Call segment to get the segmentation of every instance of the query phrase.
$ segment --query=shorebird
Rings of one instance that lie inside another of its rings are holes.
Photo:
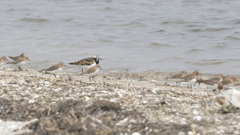
[[[89,76],[90,81],[94,80],[93,79],[93,75],[94,76],[98,73],[100,69],[102,69],[99,64],[96,64],[95,66],[82,73],[82,75],[86,75]]]
[[[199,72],[198,71],[194,71],[194,72],[185,76],[179,79],[182,79],[182,81],[175,82],[180,85],[180,83],[185,84],[186,84],[191,87],[191,91],[192,90],[192,86],[195,85],[196,85],[197,81],[201,78],[198,78]]]
[[[220,72],[218,75],[218,76],[205,80],[202,81],[202,83],[209,85],[213,85],[217,84],[223,80],[223,76]]]
[[[237,80],[236,77],[223,77],[219,82],[217,85],[217,88],[219,91],[228,89],[230,87],[235,86],[237,85],[235,85]],[[214,88],[213,91],[216,91]]]
[[[181,78],[187,75],[187,72],[185,71],[181,71],[181,72],[174,75],[170,77],[165,78],[167,79],[167,82],[164,83],[169,86],[170,85],[174,85],[176,83],[178,85],[176,82],[183,80],[179,78]]]
[[[20,58],[24,58],[25,56],[25,54],[23,53],[18,56],[9,56],[9,58],[13,59],[11,60],[16,60]]]
[[[187,75],[187,72],[184,70],[179,73],[167,79],[179,79]]]
[[[46,69],[42,69],[42,71],[61,71],[64,67],[65,66],[63,62],[61,62],[59,63],[54,65]]]
[[[228,87],[235,85],[237,80],[236,77],[227,77],[223,78],[223,82],[222,80],[223,85],[226,85]]]
[[[14,60],[14,61],[9,62],[6,64],[24,64],[28,62],[29,61],[31,60],[26,56],[24,57],[19,57],[19,58]]]
[[[99,64],[99,60],[102,60],[98,55],[93,57],[87,58],[85,58],[79,61],[75,62],[68,63],[71,65],[77,65],[81,67],[82,68],[82,72],[83,74],[83,69],[87,70],[93,67],[97,64]]]
[[[63,62],[61,62],[59,63],[54,65],[46,69],[42,69],[41,71],[45,71],[45,73],[50,74],[52,74],[48,72],[54,72],[61,71],[64,67],[65,66]],[[53,75],[56,77],[56,76],[55,72]]]
[[[219,82],[217,85],[217,90],[218,88],[219,92],[223,89],[224,89],[224,87],[223,82]],[[215,89],[212,90],[215,92]]]
[[[9,60],[4,56],[3,55],[0,59],[0,63],[3,64],[4,64]]]
[[[26,56],[23,57],[19,57],[19,58],[14,60],[14,61],[9,62],[6,64],[16,64],[14,65],[24,64],[28,62],[29,61],[31,60]],[[19,71],[22,71],[22,68],[19,66],[18,65]]]

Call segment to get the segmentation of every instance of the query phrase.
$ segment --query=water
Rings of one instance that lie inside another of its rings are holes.
[[[27,66],[38,69],[45,68],[60,61],[67,63],[79,60],[83,58],[96,55],[100,55],[104,60],[99,63],[105,71],[113,70],[126,69],[135,72],[151,70],[158,71],[166,71],[173,72],[183,70],[191,71],[196,70],[207,73],[240,74],[240,54],[239,56],[240,48],[239,44],[240,38],[240,2],[237,0],[226,1],[222,0],[209,0],[205,1],[193,0],[174,0],[170,1],[160,0],[100,0],[43,0],[39,1],[29,0],[3,0],[0,5],[1,12],[0,29],[1,33],[0,44],[1,48],[0,55],[11,56],[17,55],[23,52],[31,58],[32,62]],[[68,66],[66,70],[71,70],[75,67]]]

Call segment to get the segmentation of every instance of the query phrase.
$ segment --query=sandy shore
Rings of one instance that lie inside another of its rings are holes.
[[[192,92],[190,88],[184,87],[169,86],[165,85],[166,80],[165,78],[172,75],[172,73],[151,72],[135,73],[130,73],[122,71],[107,73],[100,72],[93,82],[89,81],[88,77],[80,76],[75,73],[58,73],[56,77],[50,74],[46,74],[30,69],[26,71],[15,72],[7,69],[0,70],[0,115],[1,119],[0,126],[1,133],[10,134],[16,134],[20,131],[28,130],[26,134],[89,134],[93,133],[104,134],[121,134],[121,133],[138,135],[139,134],[177,134],[182,135],[211,134],[240,134],[240,118],[238,109],[233,109],[229,106],[217,104],[214,99],[220,92],[213,92],[212,88],[198,87],[194,87]],[[19,122],[25,122],[35,120],[31,124],[20,126]],[[7,128],[11,126],[6,126],[10,121],[12,125],[17,124],[12,128]]]

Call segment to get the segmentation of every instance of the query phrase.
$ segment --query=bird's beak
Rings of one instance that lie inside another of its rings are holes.
[[[7,58],[6,61],[9,61]]]
[[[27,59],[30,61],[31,61],[29,58]]]
[[[102,60],[104,59],[100,58],[98,59]]]
[[[101,67],[99,68],[103,70]]]

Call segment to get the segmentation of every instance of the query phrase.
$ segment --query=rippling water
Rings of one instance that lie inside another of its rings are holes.
[[[105,70],[128,69],[131,71],[144,71],[148,70],[161,71],[174,71],[185,70],[189,71],[198,70],[201,72],[209,73],[240,74],[240,54],[239,56],[240,48],[239,44],[240,38],[240,2],[237,0],[226,1],[222,0],[209,0],[205,1],[193,0],[174,0],[170,1],[160,0],[136,0],[132,1],[126,0],[45,0],[38,1],[30,0],[14,0],[8,1],[6,0],[1,2],[0,8],[1,12],[0,28],[1,32],[0,44],[1,48],[0,55],[17,55],[23,52],[30,57],[32,61],[29,66],[35,68],[40,69],[61,61],[66,63],[79,60],[86,57],[93,56],[99,54],[104,60],[99,62]],[[70,65],[67,69],[71,69]]]

